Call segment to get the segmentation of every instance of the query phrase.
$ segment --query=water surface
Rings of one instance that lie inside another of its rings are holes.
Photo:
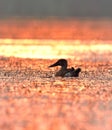
[[[17,129],[26,130],[38,129],[43,130],[63,130],[111,130],[112,128],[112,67],[112,27],[111,21],[64,21],[60,21],[22,20],[8,20],[6,21],[2,21],[0,31],[1,35],[0,44],[0,104],[1,108],[0,115],[0,129],[4,130],[9,129],[13,130]],[[69,67],[81,67],[82,70],[78,78],[67,78],[55,77],[54,75],[59,68],[48,68],[48,66],[56,62],[57,58],[67,58]]]

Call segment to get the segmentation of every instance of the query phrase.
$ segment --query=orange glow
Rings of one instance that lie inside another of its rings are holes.
[[[10,20],[6,19],[4,20],[0,20],[0,26],[1,24],[0,31],[0,38],[19,39],[59,39],[65,39],[65,40],[69,39],[92,40],[112,40],[112,20],[101,19],[97,20],[91,20],[85,19],[79,20],[71,19],[55,20],[51,19],[45,20],[46,19],[41,20],[27,19],[26,20],[14,19]]]
[[[27,58],[25,57],[34,58],[65,58],[75,58],[79,59],[85,55],[87,55],[87,52],[96,53],[96,51],[99,51],[99,53],[110,53],[112,52],[111,47],[112,49],[112,34],[111,36],[112,21],[110,20],[79,20],[55,20],[51,19],[47,20],[38,20],[28,19],[26,20],[15,19],[11,20],[0,20],[0,26],[1,24],[0,33],[1,38],[0,41],[0,55],[7,56],[13,56]]]
[[[83,57],[87,55],[87,53],[94,54],[98,51],[98,54],[111,53],[112,53],[112,46],[111,41],[91,41],[71,40],[57,40],[59,41],[53,40],[43,40],[25,39],[0,39],[0,43],[2,43],[0,49],[0,55],[7,56],[12,56],[26,58],[42,58],[46,59],[51,58],[49,59],[56,58],[70,58],[81,59],[81,57]]]
[[[33,20],[29,21],[7,21],[7,22],[3,20],[0,24],[1,24],[0,31],[1,36],[0,39],[0,118],[0,127],[2,130],[6,129],[17,130],[35,130],[33,129],[42,130],[72,130],[70,129],[79,130],[110,130],[112,127],[112,58],[112,26],[111,22],[102,22],[104,23],[94,21],[94,25],[92,22],[84,21],[77,22],[75,21],[37,21]],[[56,62],[57,58],[66,58],[68,62],[68,67],[73,67],[75,68],[80,67],[82,71],[78,77],[55,77],[55,73],[59,69],[58,67],[50,68],[48,66],[55,62]]]

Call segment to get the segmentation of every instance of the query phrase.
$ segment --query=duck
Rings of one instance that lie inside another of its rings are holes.
[[[74,69],[74,67],[68,68],[67,69],[68,63],[66,59],[59,59],[58,61],[48,67],[50,67],[61,66],[60,70],[57,72],[56,72],[55,76],[58,77],[56,76],[65,77],[78,77],[80,72],[81,72],[81,68]]]

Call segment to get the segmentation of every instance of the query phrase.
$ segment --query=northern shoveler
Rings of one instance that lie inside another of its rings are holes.
[[[78,77],[79,76],[79,72],[81,72],[81,68],[74,69],[73,67],[72,67],[68,69],[67,68],[67,64],[68,66],[67,61],[68,60],[63,59],[59,59],[57,62],[49,66],[50,67],[61,66],[61,68],[55,75],[55,76],[66,77]]]

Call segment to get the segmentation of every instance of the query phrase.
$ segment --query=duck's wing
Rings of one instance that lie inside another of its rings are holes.
[[[55,75],[55,76],[66,77],[71,77],[72,71],[76,70],[72,67],[73,68],[67,69],[60,69]]]
[[[58,77],[56,76],[64,77],[65,73],[64,71],[60,70],[57,72],[56,72],[55,76]]]
[[[74,69],[73,67],[67,70],[69,71],[66,73],[65,73],[64,77],[78,77],[80,72],[81,72],[81,68]]]
[[[80,68],[74,69],[73,67],[68,69],[62,70],[62,69],[58,71],[55,75],[55,76],[66,77],[78,77],[81,70]]]
[[[64,75],[64,77],[73,77],[73,74],[75,70],[72,66],[69,70],[68,68],[67,71]]]

